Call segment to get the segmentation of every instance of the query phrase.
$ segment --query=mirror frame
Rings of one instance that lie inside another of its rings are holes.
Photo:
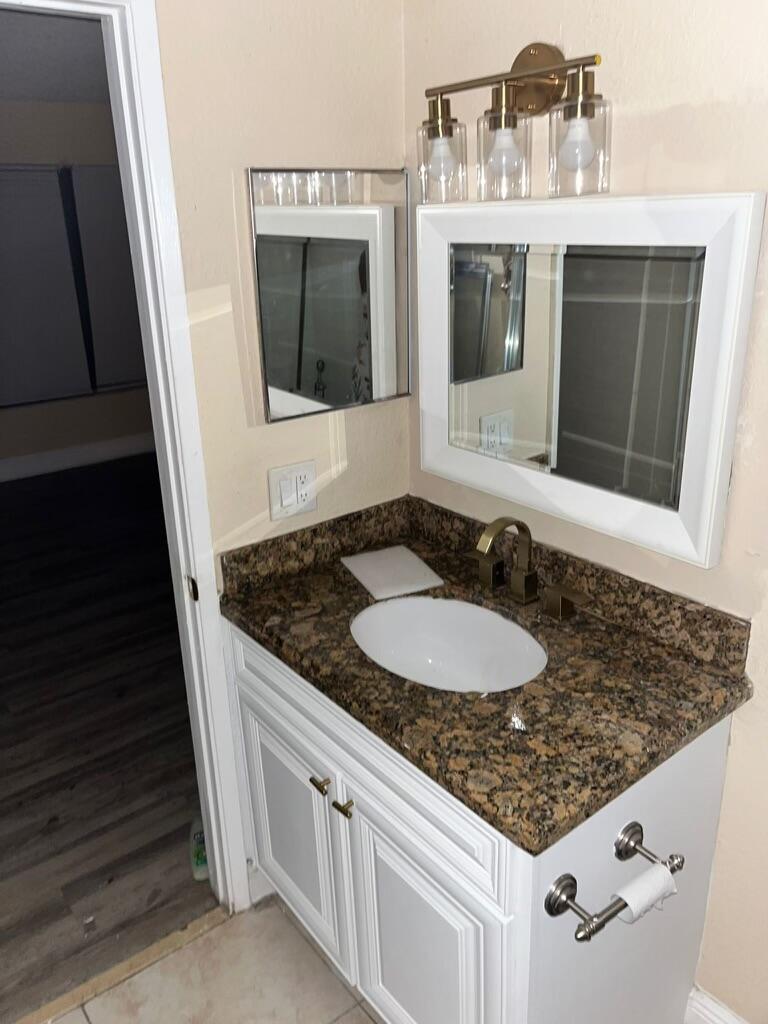
[[[405,326],[406,390],[374,397],[371,402],[319,407],[312,399],[296,396],[297,410],[288,415],[276,416],[272,413],[267,375],[266,358],[262,337],[262,322],[256,245],[258,233],[331,238],[344,237],[364,240],[369,243],[369,263],[371,282],[375,281],[377,292],[375,308],[371,308],[372,362],[381,375],[397,383],[397,271],[389,275],[383,257],[385,251],[397,260],[397,237],[393,219],[385,215],[387,207],[378,203],[262,205],[254,201],[253,174],[279,170],[274,168],[248,167],[246,171],[251,227],[250,243],[257,327],[257,340],[264,418],[265,424],[279,424],[306,417],[332,413],[409,397],[413,394],[411,296],[411,213],[410,176],[407,168],[352,168],[356,174],[373,175],[401,174],[405,189],[404,208],[405,239],[403,249],[405,256],[404,320]],[[374,334],[385,334],[390,328],[395,341],[395,352],[388,353],[374,342]],[[309,174],[314,172],[331,173],[341,169],[325,167],[312,171],[305,169],[281,169],[283,173]],[[391,313],[386,306],[387,296],[392,300]]]
[[[720,555],[740,394],[765,203],[764,193],[657,197],[604,197],[534,201],[468,203],[418,207],[417,220],[419,390],[422,470],[637,545],[708,568],[717,564]],[[706,246],[679,506],[677,511],[517,464],[449,445],[450,318],[449,273],[450,243],[465,243],[568,245]]]

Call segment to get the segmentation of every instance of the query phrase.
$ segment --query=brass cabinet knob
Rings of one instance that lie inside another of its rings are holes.
[[[342,804],[335,800],[332,801],[332,806],[347,819],[352,819],[352,813],[351,808],[355,805],[351,799]]]
[[[310,776],[309,781],[314,788],[324,797],[327,796],[328,791],[331,784],[331,778],[318,779],[316,776]]]

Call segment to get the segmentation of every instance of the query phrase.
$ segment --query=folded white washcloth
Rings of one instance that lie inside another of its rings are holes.
[[[402,595],[414,593],[443,585],[444,581],[426,565],[424,561],[402,544],[379,550],[341,558],[342,563],[378,601]]]

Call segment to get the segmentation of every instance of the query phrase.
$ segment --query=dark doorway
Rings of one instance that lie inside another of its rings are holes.
[[[3,767],[0,778],[0,1021],[10,1021],[127,957],[216,905],[209,885],[192,880],[188,832],[198,810],[198,794],[156,465],[151,454],[0,485],[0,652],[0,737]]]
[[[132,272],[99,21],[3,10],[0,18],[0,1023],[9,1024],[202,915],[217,904],[207,881],[193,880],[189,835],[199,814],[199,798]]]

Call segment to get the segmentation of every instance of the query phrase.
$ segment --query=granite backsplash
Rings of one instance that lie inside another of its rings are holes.
[[[222,568],[225,599],[281,577],[315,569],[338,560],[340,556],[411,540],[424,540],[446,551],[465,552],[473,549],[485,524],[410,495],[222,554]],[[643,635],[696,660],[741,675],[745,667],[750,627],[747,621],[534,541],[533,562],[539,574],[540,584],[564,583],[589,595],[590,603],[583,609],[585,613]],[[512,563],[517,536],[507,531],[497,543],[507,565]]]

